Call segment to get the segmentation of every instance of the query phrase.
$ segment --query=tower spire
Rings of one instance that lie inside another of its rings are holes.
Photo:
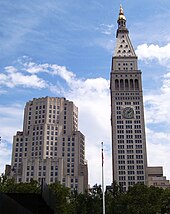
[[[121,19],[127,20],[126,19],[124,15],[123,9],[121,4],[120,3],[120,8],[118,20]]]
[[[118,21],[118,28],[126,28],[126,18],[124,14],[124,12],[121,4],[120,6],[119,14],[118,18],[117,23]]]
[[[117,20],[118,26],[116,37],[117,38],[115,51],[114,53],[114,57],[136,57],[136,55],[132,45],[128,33],[129,35],[129,32],[126,26],[126,18],[121,4],[120,6],[119,15]]]

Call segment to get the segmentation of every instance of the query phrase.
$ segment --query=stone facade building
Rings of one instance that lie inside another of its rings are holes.
[[[69,101],[64,98],[49,97],[34,99],[26,103],[24,115],[23,131],[17,131],[17,133],[13,139],[13,147],[11,169],[11,173],[17,182],[29,182],[31,178],[41,182],[42,178],[48,184],[58,181],[73,190],[76,189],[80,192],[84,192],[88,187],[88,171],[87,164],[85,160],[85,137],[78,129],[78,109],[73,102]]]

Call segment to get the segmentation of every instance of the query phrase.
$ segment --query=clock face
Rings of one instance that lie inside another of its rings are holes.
[[[129,107],[125,107],[122,112],[122,116],[125,118],[129,119],[134,118],[134,112],[133,108]]]

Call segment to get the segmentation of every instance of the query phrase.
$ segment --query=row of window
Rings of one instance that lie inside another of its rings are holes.
[[[131,160],[126,160],[128,161],[122,160],[118,160],[118,164],[120,164],[125,165],[127,161],[127,164],[136,164],[134,163],[139,164],[143,164],[143,160],[135,160],[137,161]]]
[[[123,133],[129,134],[134,132],[135,134],[138,133],[142,133],[142,130],[135,130],[137,129],[133,130],[129,130],[123,131],[125,130],[119,130],[118,128],[117,133],[120,134],[125,134]]]
[[[116,105],[138,105],[141,103],[137,102],[116,102]],[[139,95],[139,94],[134,93],[136,94],[132,93],[128,93],[128,94],[127,93],[123,94],[125,93],[121,94],[122,95]],[[117,95],[119,95],[118,93]]]
[[[119,115],[116,117],[119,121],[119,119],[123,119],[124,118],[120,115]],[[140,119],[140,115],[136,115],[135,119]],[[133,119],[134,119],[134,118],[133,117]]]
[[[121,140],[123,139],[117,141],[119,145],[120,144],[125,144],[125,143],[129,144],[133,144],[133,143],[137,144],[141,144],[142,142],[142,140],[135,140],[137,139],[133,140]]]
[[[124,138],[129,139],[138,139],[142,138],[142,135],[117,135],[117,138],[120,139],[126,139]]]
[[[144,176],[136,176],[136,179],[139,180],[144,180]],[[127,179],[130,180],[135,180],[135,176],[128,176]],[[126,180],[126,176],[119,176],[119,180]]]
[[[133,158],[139,159],[143,159],[143,155],[125,155],[127,156],[123,155],[118,155],[118,159],[126,159],[124,158],[131,159],[135,159]]]
[[[142,98],[138,97],[115,97],[115,100],[140,100]]]
[[[134,154],[132,153],[141,154],[144,152],[141,150],[136,150],[128,149],[130,150],[126,150],[127,155],[128,154]],[[118,150],[118,154],[125,154],[125,151],[125,150]]]
[[[127,145],[126,148],[129,149],[133,149],[134,147],[134,145]],[[118,149],[124,149],[126,147],[123,145],[118,145]],[[142,145],[135,145],[136,150],[137,149],[142,149]],[[140,150],[138,150],[138,151],[139,151]],[[141,150],[141,151],[142,151],[143,150]]]
[[[139,120],[117,120],[117,124],[124,124],[125,121],[125,124],[133,124],[134,121],[134,124],[140,124],[142,122]]]
[[[135,168],[135,166],[133,165],[128,165],[127,168],[129,170],[134,170]],[[119,170],[125,170],[126,168],[126,166],[124,165],[120,165],[119,168]],[[136,169],[143,169],[143,165],[136,165]]]
[[[139,175],[144,174],[144,171],[127,171],[127,174],[130,175],[136,174],[138,175],[141,174]],[[119,175],[125,175],[126,173],[126,171],[118,171]]]

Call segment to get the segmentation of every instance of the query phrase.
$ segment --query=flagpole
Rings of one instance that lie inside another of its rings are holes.
[[[103,149],[103,142],[101,143],[102,147],[102,185],[103,199],[103,214],[105,214],[105,198],[104,185],[104,171],[103,166],[104,162]]]

